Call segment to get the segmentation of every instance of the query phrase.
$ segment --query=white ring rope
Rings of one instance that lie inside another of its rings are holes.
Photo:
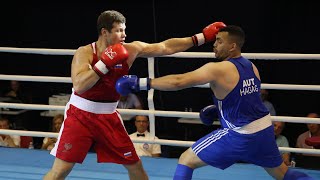
[[[154,91],[148,91],[148,100],[149,110],[118,109],[119,113],[125,115],[149,115],[150,121],[150,132],[154,138],[155,131],[154,116],[171,117],[199,118],[199,113],[193,112],[169,111],[163,111],[155,110],[153,101]],[[243,56],[249,59],[278,60],[293,60],[291,59],[300,60],[320,60],[320,54],[297,54],[263,53],[242,53]],[[0,47],[0,52],[15,53],[41,54],[46,55],[73,55],[76,50],[64,49],[15,48],[13,47]],[[71,77],[39,76],[15,75],[0,75],[0,79],[5,80],[17,80],[21,81],[44,82],[67,83],[71,83]],[[4,108],[38,110],[64,110],[66,106],[31,104],[9,103],[4,103],[0,102],[0,107]],[[283,84],[262,84],[263,89],[295,90],[309,90],[318,91],[320,90],[320,86],[316,85],[305,85]],[[58,133],[34,131],[8,130],[0,129],[0,133],[4,134],[25,136],[42,137],[58,137]],[[189,147],[195,142],[189,141],[170,140],[162,139],[152,139],[144,140],[133,138],[133,142],[142,143],[154,143],[163,145],[180,146]],[[272,116],[272,121],[279,121],[297,123],[315,123],[320,124],[320,118],[297,117],[281,116]],[[214,53],[198,52],[181,52],[172,55],[164,56],[162,57],[191,58],[214,58]],[[279,150],[285,152],[290,152],[312,154],[320,154],[320,150],[314,149],[293,148],[285,147],[279,147]],[[148,63],[149,77],[154,77],[154,58],[148,58]],[[197,86],[195,87],[207,88],[210,86],[206,84],[201,86]]]
[[[11,80],[24,81],[41,82],[45,82],[64,83],[72,83],[71,78],[72,77],[66,77],[46,76],[37,76],[17,75],[8,75],[0,74],[0,79],[5,80]],[[287,84],[270,84],[262,83],[261,86],[264,89],[268,89],[287,90],[305,90],[316,91],[320,91],[320,85],[307,85]],[[204,85],[195,86],[195,87],[204,88],[209,88],[209,83]]]
[[[71,83],[71,77],[64,77],[46,76],[36,76],[18,75],[6,75],[0,74],[0,79],[5,80],[11,80],[24,81],[41,82],[46,82],[63,83]]]
[[[299,54],[277,53],[242,53],[243,56],[249,59],[253,59],[274,60],[294,60],[292,59],[299,60],[306,59],[313,60],[320,60],[320,54]],[[68,49],[57,49],[35,48],[27,48],[7,47],[0,47],[0,52],[17,53],[37,54],[50,55],[72,55],[74,54],[76,50]],[[180,52],[175,54],[163,56],[164,57],[189,58],[214,58],[214,53],[210,52]]]
[[[199,118],[199,113],[197,112],[193,112],[173,111],[169,111],[149,110],[127,109],[116,109],[121,113],[119,114],[128,115],[149,115],[151,114],[156,116],[165,117],[171,117],[190,118]],[[51,105],[33,104],[11,103],[4,103],[0,102],[0,107],[7,108],[17,109],[38,110],[59,110],[63,111],[65,108],[65,106]],[[295,123],[315,123],[320,124],[320,118],[299,117],[283,116],[271,116],[272,120],[275,121],[279,121]]]
[[[50,55],[74,55],[74,54],[76,50],[66,49],[55,49],[37,48],[25,48],[7,47],[0,47],[0,52],[17,53],[35,54]]]
[[[181,141],[162,139],[152,139],[144,140],[136,138],[132,138],[133,143],[147,143],[164,145],[175,146],[187,147],[191,147],[194,142],[195,141]],[[13,135],[27,136],[38,137],[53,137],[57,138],[58,137],[58,133],[46,132],[34,131],[14,130],[10,130],[0,129],[0,133],[2,134]],[[320,150],[316,149],[295,148],[285,147],[279,147],[279,150],[283,152],[303,153],[308,154],[320,154]]]

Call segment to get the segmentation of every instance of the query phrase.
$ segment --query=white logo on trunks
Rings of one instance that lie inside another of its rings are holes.
[[[109,47],[105,50],[107,51],[104,51],[105,55],[106,55],[112,60],[117,54],[117,53],[113,51],[111,47]]]
[[[63,152],[67,152],[68,151],[72,148],[72,144],[68,143],[66,143],[64,144],[64,148]]]

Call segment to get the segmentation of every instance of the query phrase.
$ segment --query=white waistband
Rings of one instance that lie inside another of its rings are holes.
[[[241,134],[252,134],[267,128],[268,127],[272,125],[271,117],[269,113],[268,115],[265,116],[248,124],[244,126],[232,129],[232,130],[237,132]]]
[[[116,111],[117,106],[118,102],[108,103],[104,103],[91,101],[83,98],[72,93],[71,98],[70,96],[69,104],[71,104],[82,110],[93,113],[98,114],[110,114]]]

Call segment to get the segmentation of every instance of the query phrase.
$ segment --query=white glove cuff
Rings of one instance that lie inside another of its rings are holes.
[[[139,84],[140,90],[149,90],[150,88],[150,78],[139,78]]]
[[[93,70],[100,76],[107,74],[109,71],[104,63],[100,60],[94,65]]]
[[[205,43],[205,38],[203,33],[200,33],[195,35],[197,39],[198,42],[198,46],[200,46]]]

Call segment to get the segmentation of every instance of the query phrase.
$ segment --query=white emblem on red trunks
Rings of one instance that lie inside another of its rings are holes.
[[[64,148],[63,152],[67,152],[68,151],[72,148],[72,144],[68,143],[66,143],[64,144]]]

